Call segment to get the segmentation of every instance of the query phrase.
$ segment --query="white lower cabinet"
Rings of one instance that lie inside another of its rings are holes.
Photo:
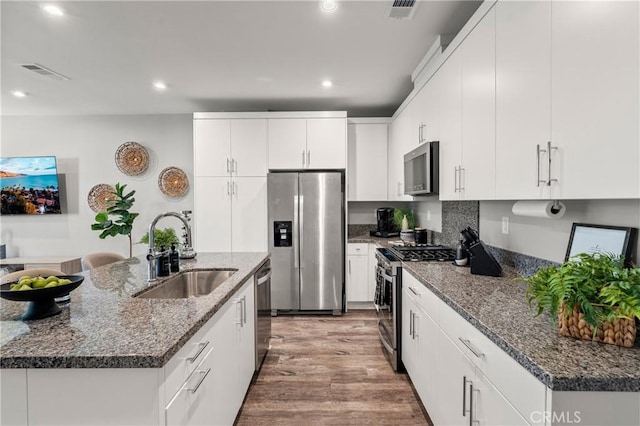
[[[2,369],[2,400],[1,425],[139,425],[167,426],[172,425],[232,425],[241,406],[253,375],[255,366],[254,282],[251,276],[240,290],[161,368],[110,368],[28,369]]]
[[[370,291],[368,268],[369,261],[368,256],[368,244],[364,243],[349,243],[347,249],[347,298],[348,302],[361,302],[373,300],[373,295]]]
[[[543,413],[545,409],[546,387],[448,306],[407,271],[403,271],[402,314],[402,360],[418,394],[435,425],[527,425],[531,414],[537,412]]]

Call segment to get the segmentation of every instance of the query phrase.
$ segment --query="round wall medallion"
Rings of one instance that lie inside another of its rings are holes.
[[[161,191],[166,195],[173,198],[181,197],[185,195],[189,188],[189,181],[185,172],[177,167],[167,167],[160,172],[158,179],[158,185]]]
[[[91,188],[88,195],[87,199],[89,207],[96,213],[106,210],[108,201],[116,197],[114,195],[115,189],[113,186],[106,184],[98,184]]]
[[[116,165],[122,173],[131,176],[137,176],[143,174],[147,169],[149,165],[149,155],[145,147],[136,142],[126,142],[118,147],[115,156]]]

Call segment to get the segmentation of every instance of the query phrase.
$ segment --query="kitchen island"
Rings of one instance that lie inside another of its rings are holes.
[[[200,386],[211,370],[222,368],[245,388],[236,390],[241,400],[226,405],[239,408],[249,383],[254,368],[253,275],[268,257],[268,253],[199,253],[196,258],[181,261],[181,270],[214,269],[238,269],[232,276],[208,295],[183,299],[149,299],[132,297],[147,288],[147,262],[142,255],[81,273],[86,278],[80,287],[71,292],[71,303],[58,315],[37,321],[20,321],[27,304],[4,300],[0,301],[0,363],[2,379],[2,424],[153,424],[184,423],[184,416],[191,416],[208,384],[227,386],[220,398],[222,403],[235,386],[217,377],[208,380],[197,393],[192,390]],[[248,381],[239,379],[239,371],[234,370],[233,363],[241,359]],[[151,284],[156,286],[171,277],[165,277]],[[228,412],[223,423],[233,414]]]

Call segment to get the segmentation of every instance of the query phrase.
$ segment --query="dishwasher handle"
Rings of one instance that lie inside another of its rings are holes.
[[[265,270],[266,272],[265,274],[257,278],[256,283],[258,286],[265,283],[266,282],[271,278],[272,272],[271,268],[269,268]]]

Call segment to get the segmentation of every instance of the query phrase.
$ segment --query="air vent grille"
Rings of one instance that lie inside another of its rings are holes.
[[[416,0],[393,0],[388,8],[388,13],[389,17],[396,19],[411,19],[415,11]]]
[[[23,64],[22,67],[26,69],[34,72],[41,75],[57,80],[69,80],[70,78],[63,75],[52,70],[37,63],[31,64]]]

